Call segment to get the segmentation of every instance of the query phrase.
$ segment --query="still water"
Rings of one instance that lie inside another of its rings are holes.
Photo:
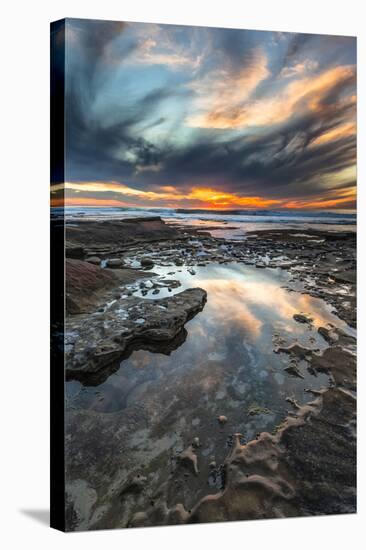
[[[169,444],[182,447],[194,437],[199,437],[203,444],[202,453],[223,458],[230,440],[229,434],[240,432],[245,440],[250,440],[259,432],[273,430],[285,417],[291,407],[285,397],[293,397],[301,404],[314,398],[303,390],[307,388],[318,389],[328,386],[330,382],[325,374],[310,374],[305,360],[297,364],[302,377],[295,377],[286,372],[290,359],[287,354],[274,352],[277,346],[287,346],[297,342],[310,349],[322,351],[328,346],[316,329],[329,323],[349,331],[347,325],[333,314],[330,307],[321,300],[302,293],[288,290],[289,274],[281,269],[262,269],[234,263],[212,265],[190,268],[154,267],[153,271],[159,275],[159,281],[163,284],[165,279],[179,279],[181,287],[169,292],[167,288],[154,295],[151,290],[143,297],[137,287],[132,290],[143,299],[159,299],[192,287],[201,287],[207,291],[208,297],[204,309],[186,325],[187,336],[183,344],[169,355],[140,350],[135,352],[102,384],[96,387],[86,387],[75,381],[67,382],[66,389],[68,407],[75,409],[90,409],[104,415],[123,410],[128,417],[129,411],[136,417],[138,408],[144,410],[142,425],[149,431],[145,435],[152,439],[169,433]],[[310,325],[297,322],[292,318],[295,313],[305,313],[314,320]],[[217,418],[220,414],[227,417],[226,426],[218,431]]]

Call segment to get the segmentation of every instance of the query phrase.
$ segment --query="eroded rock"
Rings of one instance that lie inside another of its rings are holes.
[[[203,289],[194,288],[186,290],[171,297],[158,300],[146,299],[131,297],[124,301],[125,307],[121,307],[121,302],[116,302],[104,313],[79,317],[69,323],[69,331],[76,334],[75,340],[69,339],[70,348],[67,355],[66,368],[67,377],[81,379],[89,374],[95,374],[106,366],[127,354],[131,349],[150,349],[149,346],[154,345],[158,351],[160,344],[163,351],[164,345],[176,339],[183,329],[186,322],[203,309],[208,295]]]

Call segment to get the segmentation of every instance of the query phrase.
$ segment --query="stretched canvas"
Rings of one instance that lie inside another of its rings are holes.
[[[355,513],[356,507],[356,45],[355,37],[93,20],[65,19],[51,24],[51,249],[52,301],[51,336],[51,525],[69,531]]]

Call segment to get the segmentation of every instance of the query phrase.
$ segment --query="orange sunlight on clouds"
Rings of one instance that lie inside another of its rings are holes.
[[[156,191],[145,191],[132,188],[126,185],[113,182],[67,182],[64,186],[60,184],[53,187],[52,194],[65,187],[65,199],[55,196],[51,198],[51,206],[93,206],[140,207],[148,204],[149,207],[190,208],[217,209],[227,210],[232,209],[263,209],[271,207],[295,209],[318,208],[332,208],[341,207],[356,200],[356,187],[343,190],[325,191],[323,196],[318,195],[307,197],[301,197],[289,200],[288,198],[274,199],[261,196],[244,196],[208,187],[197,187],[183,193],[173,186],[161,186],[162,192]],[[98,198],[98,193],[106,193],[121,194],[121,199],[112,196],[109,198],[105,196]],[[96,197],[83,196],[83,192],[94,191]]]
[[[341,66],[329,69],[318,75],[301,78],[289,82],[277,95],[257,100],[243,102],[240,93],[241,81],[229,82],[229,86],[235,87],[230,94],[224,95],[220,98],[219,107],[213,108],[201,113],[193,115],[185,121],[188,126],[200,128],[233,129],[249,126],[262,126],[280,123],[290,118],[296,110],[301,111],[305,109],[315,111],[327,108],[322,102],[326,97],[327,93],[337,86],[354,80],[355,74],[354,66]],[[353,103],[353,95],[347,100]],[[256,81],[259,85],[260,77]],[[235,100],[236,96],[242,100]],[[265,73],[260,73],[262,78]],[[212,98],[207,103],[213,102]]]

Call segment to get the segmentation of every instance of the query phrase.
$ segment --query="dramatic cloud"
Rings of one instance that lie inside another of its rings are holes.
[[[354,38],[131,23],[120,23],[69,19],[66,23],[66,144],[66,197],[70,204],[106,204],[126,206],[146,206],[240,208],[355,208],[356,120],[356,44]],[[53,203],[60,203],[61,187],[53,187]]]

